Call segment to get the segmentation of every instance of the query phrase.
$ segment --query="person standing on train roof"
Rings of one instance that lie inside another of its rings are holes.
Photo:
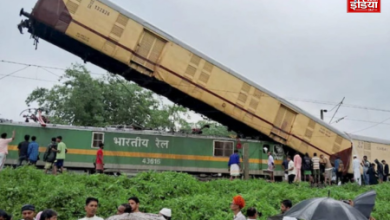
[[[3,168],[6,160],[6,156],[8,155],[8,144],[14,140],[15,138],[15,131],[13,131],[13,133],[12,137],[7,139],[7,133],[5,133],[1,134],[0,143],[0,172]]]
[[[388,181],[389,171],[389,167],[385,160],[383,160],[381,161],[384,167],[384,172],[383,181],[386,182]]]
[[[358,182],[358,185],[361,185],[361,181],[360,166],[360,162],[358,158],[357,159],[357,155],[354,155],[353,157],[353,161],[352,163],[353,167],[354,179],[357,184]]]
[[[363,177],[366,185],[369,185],[370,184],[368,171],[371,165],[367,158],[367,156],[364,156],[361,164],[363,168]]]
[[[36,137],[34,136],[32,136],[31,140],[33,140],[29,143],[28,150],[28,155],[29,165],[36,165],[37,161],[38,161],[39,151],[39,145],[36,141]]]
[[[270,150],[268,153],[268,170],[270,171],[271,177],[271,182],[274,182],[275,181],[274,176],[274,167],[275,169],[274,159]]]
[[[230,172],[230,179],[232,182],[233,178],[235,178],[240,175],[240,158],[238,152],[237,148],[231,156],[230,156],[228,164],[228,168]]]
[[[61,173],[63,172],[63,168],[65,157],[66,159],[67,148],[65,144],[62,140],[62,137],[60,136],[58,136],[56,140],[58,144],[57,145],[57,153],[55,165],[54,171],[54,175],[56,175],[58,169],[60,169]]]
[[[298,152],[297,152],[294,157],[293,162],[294,160],[294,166],[296,170],[295,182],[300,182],[302,177],[301,176],[302,160],[302,159]]]
[[[27,161],[25,162],[28,163],[28,159],[27,155],[30,137],[30,135],[25,135],[24,137],[24,141],[19,143],[18,146],[19,159],[18,160],[18,166],[21,166],[23,163],[23,161]]]
[[[321,177],[320,170],[320,159],[317,155],[317,153],[314,153],[313,156],[312,160],[313,176],[314,178],[313,183],[316,184],[320,184],[320,175]]]
[[[102,143],[100,143],[99,146],[99,150],[97,151],[96,160],[96,172],[99,173],[103,173],[104,168],[103,155],[104,144]]]

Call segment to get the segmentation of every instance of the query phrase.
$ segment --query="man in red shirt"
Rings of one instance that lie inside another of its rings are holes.
[[[99,150],[97,151],[96,162],[96,172],[99,173],[103,173],[104,168],[102,167],[104,167],[103,156],[103,151],[104,145],[105,144],[101,143],[99,145]]]

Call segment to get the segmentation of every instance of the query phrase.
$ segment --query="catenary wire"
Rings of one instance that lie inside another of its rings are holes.
[[[11,76],[11,75],[21,71],[30,67],[31,66],[25,66],[25,67],[20,69],[7,74],[4,74],[1,78],[0,76],[0,80],[1,80],[9,76]]]
[[[3,78],[8,76],[12,77],[16,77],[18,78],[34,80],[42,81],[55,82],[53,81],[44,80],[40,79],[37,79],[25,77],[15,76],[11,76],[11,74],[13,74],[27,68],[31,66],[37,67],[45,70],[45,71],[50,73],[56,76],[60,76],[46,69],[49,69],[66,70],[66,68],[51,67],[38,65],[33,64],[29,64],[16,62],[1,60],[0,62],[7,63],[9,63],[21,65],[25,65],[26,67],[15,72],[8,74],[6,74]],[[314,103],[318,103],[330,105],[334,105],[334,103],[321,101],[311,100],[305,100],[293,98],[289,98],[297,101],[301,101]],[[390,110],[384,109],[375,109],[368,107],[352,105],[349,105],[346,107],[361,108],[369,110],[378,110],[383,111],[390,112]],[[365,121],[361,121],[363,122],[376,123],[378,122]],[[129,89],[123,84],[127,91]],[[200,111],[205,113],[210,111]],[[322,136],[318,136],[318,137],[322,137],[326,135],[320,135]],[[100,75],[105,75],[103,74],[102,74],[94,73]],[[225,91],[228,92],[235,92],[233,91]],[[216,110],[212,111],[215,112],[219,112]],[[367,128],[365,129],[361,129],[364,130],[369,129]],[[373,126],[372,126],[368,128],[375,127]],[[5,74],[0,74],[0,75],[4,75]],[[358,120],[353,120],[356,121],[360,121]],[[378,124],[382,124],[381,122]],[[361,131],[357,131],[355,132],[359,132]],[[159,83],[161,82],[156,82]],[[181,86],[183,85],[178,85]]]
[[[336,108],[340,102],[324,101],[310,99],[306,99],[290,97],[285,97],[285,99],[292,101],[304,102],[309,103],[318,104],[329,105],[334,106],[330,111],[334,110],[335,106]],[[66,68],[53,67],[49,66],[45,66],[34,64],[30,64],[24,63],[5,60],[0,60],[0,62],[19,65],[30,66],[38,67],[48,71],[47,69],[66,70]],[[390,109],[384,109],[358,105],[350,104],[343,103],[343,107],[353,108],[367,110],[374,111],[389,112],[390,114]],[[240,92],[234,91],[224,90],[209,88],[210,90],[237,94]],[[96,73],[90,72],[91,74],[100,75],[104,75],[107,73]],[[178,85],[172,84],[173,86],[182,87],[184,86],[187,87],[187,85]],[[153,83],[165,83],[163,82],[150,82]],[[266,97],[267,95],[263,93],[263,97]],[[57,75],[52,72],[51,73],[55,75]],[[27,80],[27,77],[23,77],[26,78]],[[22,77],[17,77],[20,78]]]

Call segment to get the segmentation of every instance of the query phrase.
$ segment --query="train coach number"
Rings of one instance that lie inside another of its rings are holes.
[[[105,15],[109,16],[110,14],[111,13],[107,10],[103,8],[96,5],[95,4],[94,9]]]
[[[161,164],[161,159],[149,158],[144,158],[142,161],[142,163],[150,165],[157,165]]]

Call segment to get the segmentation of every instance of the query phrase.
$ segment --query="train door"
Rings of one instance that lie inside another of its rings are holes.
[[[104,132],[92,132],[91,143],[91,148],[94,149],[98,150],[101,143],[104,143]],[[90,161],[93,165],[94,166],[94,170],[93,168],[92,173],[95,173],[96,169],[96,157],[93,157],[92,161]],[[85,161],[85,162],[89,162],[89,161]]]

